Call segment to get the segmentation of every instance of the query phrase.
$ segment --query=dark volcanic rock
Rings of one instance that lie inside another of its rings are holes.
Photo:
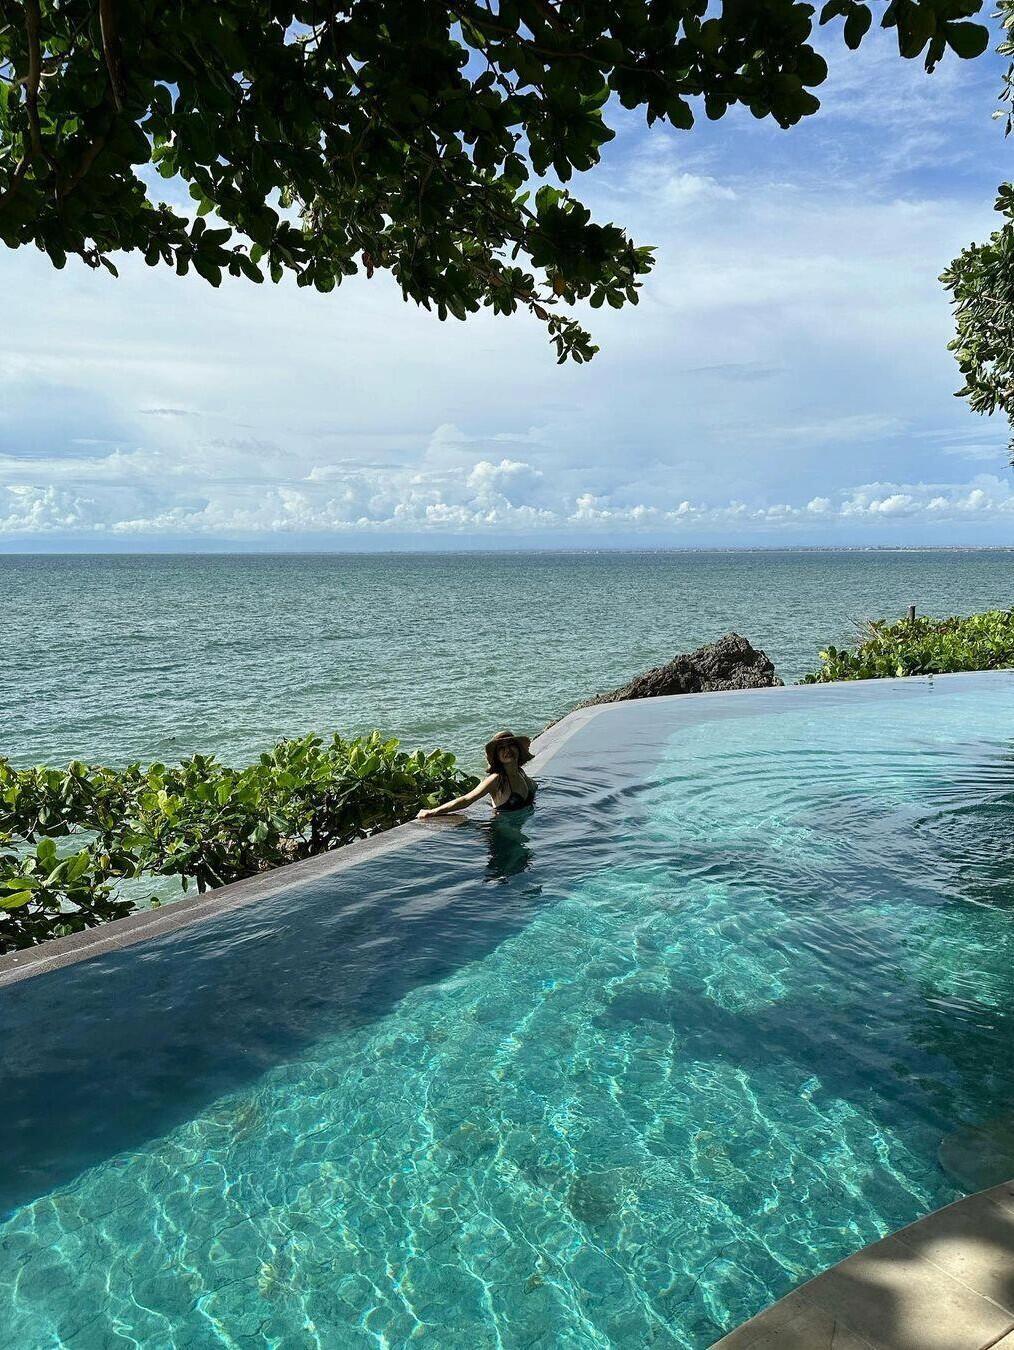
[[[585,701],[581,706],[660,696],[777,686],[783,683],[776,675],[773,665],[763,652],[755,649],[748,640],[734,633],[729,633],[714,643],[708,644],[691,653],[678,655],[666,665],[649,670],[623,686]]]

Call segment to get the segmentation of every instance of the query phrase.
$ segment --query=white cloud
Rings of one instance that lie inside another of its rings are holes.
[[[784,443],[791,442],[813,445],[848,445],[864,442],[883,442],[904,433],[905,423],[901,418],[888,414],[847,414],[842,416],[811,422],[802,422],[753,429],[753,434],[774,442]]]
[[[95,501],[50,487],[43,487],[27,484],[16,484],[0,490],[0,534],[44,535],[49,533],[87,531],[93,527],[96,518]]]
[[[946,455],[974,461],[996,463],[1007,460],[1009,453],[1007,444],[996,441],[970,441],[955,445],[941,446],[941,453]]]
[[[37,479],[30,482],[24,463],[0,460],[0,532],[11,538],[64,536],[69,539],[145,538],[257,540],[280,536],[358,536],[431,532],[436,536],[557,536],[580,530],[597,536],[614,532],[671,542],[690,541],[699,534],[793,539],[815,528],[864,530],[888,522],[931,528],[967,522],[1014,526],[1014,486],[997,475],[981,474],[967,482],[872,482],[813,497],[760,502],[741,499],[673,498],[670,504],[637,496],[636,486],[617,474],[608,490],[574,487],[570,468],[547,472],[522,459],[478,459],[450,470],[383,464],[314,468],[298,481],[268,483],[257,471],[260,455],[270,467],[278,452],[272,447],[254,447],[244,451],[248,482],[241,481],[229,457],[201,476],[184,472],[167,452],[112,452],[83,461],[34,463]],[[47,481],[59,469],[60,486]]]
[[[501,502],[513,507],[533,504],[541,496],[544,479],[544,473],[525,462],[503,459],[497,465],[483,459],[474,466],[467,478],[467,487],[475,493],[476,500],[495,506]]]
[[[711,176],[681,171],[675,171],[668,174],[658,185],[659,198],[668,206],[683,209],[709,202],[730,202],[736,200],[737,194],[731,186],[721,183]]]

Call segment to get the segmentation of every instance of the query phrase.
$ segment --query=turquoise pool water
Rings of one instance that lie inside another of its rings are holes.
[[[961,1193],[938,1154],[946,1137],[1014,1110],[1011,1009],[1014,980],[1014,675],[1003,674],[710,697],[606,708],[563,744],[545,768],[538,808],[521,820],[420,831],[419,845],[137,946],[0,989],[4,1110],[0,1125],[0,1345],[23,1347],[401,1347],[701,1347],[834,1260]]]

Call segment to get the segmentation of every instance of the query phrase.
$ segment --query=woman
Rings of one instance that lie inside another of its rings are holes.
[[[499,812],[519,811],[531,805],[538,785],[524,772],[522,766],[533,758],[530,749],[530,737],[518,736],[508,731],[501,731],[484,747],[490,773],[467,794],[432,809],[422,809],[416,819],[423,819],[447,814],[472,804],[488,794]]]

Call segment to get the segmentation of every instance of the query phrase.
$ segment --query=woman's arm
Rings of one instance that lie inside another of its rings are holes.
[[[420,810],[416,818],[421,819],[447,814],[472,804],[491,791],[497,780],[497,774],[490,774],[468,793],[436,808]]]

